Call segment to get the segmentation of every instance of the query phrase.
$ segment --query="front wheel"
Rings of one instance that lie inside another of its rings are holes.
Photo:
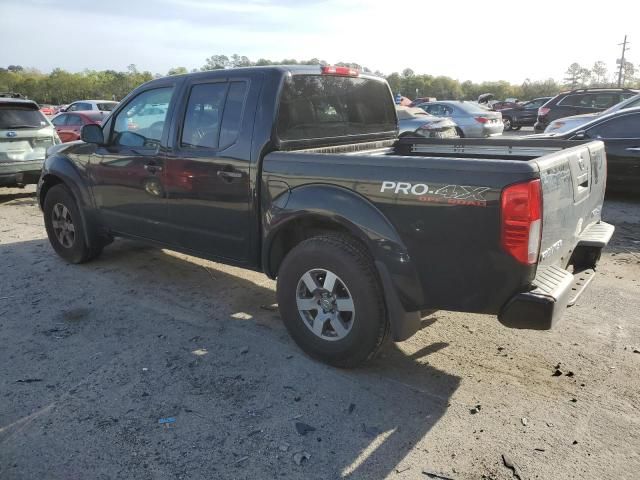
[[[513,126],[512,124],[512,129],[515,131],[519,131],[521,128],[521,126]]]
[[[47,192],[43,206],[44,220],[45,226],[49,240],[56,253],[70,263],[83,263],[99,255],[102,250],[102,243],[90,248],[87,244],[85,233],[85,226],[77,204],[72,194],[65,185],[59,184],[54,186]]]
[[[349,368],[357,365],[373,357],[388,335],[389,330],[382,290],[374,265],[363,246],[355,240],[343,235],[328,234],[307,239],[296,246],[285,258],[279,270],[277,288],[279,307],[285,326],[296,343],[309,355],[333,366]]]
[[[510,117],[503,117],[502,122],[503,120],[504,130],[505,131],[509,131],[513,128],[512,123],[512,121]]]

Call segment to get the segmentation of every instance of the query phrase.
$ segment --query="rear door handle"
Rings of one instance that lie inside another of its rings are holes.
[[[144,165],[144,169],[150,172],[151,173],[160,172],[163,170],[162,166],[160,166],[154,163],[149,163]]]

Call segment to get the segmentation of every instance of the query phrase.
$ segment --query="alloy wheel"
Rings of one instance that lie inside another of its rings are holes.
[[[305,325],[318,337],[324,340],[334,341],[344,339],[352,329],[355,318],[355,307],[353,299],[345,283],[334,273],[328,270],[319,268],[307,271],[300,279],[297,286],[296,297],[297,307],[301,318]]]
[[[67,207],[60,203],[56,203],[52,210],[52,225],[54,233],[59,243],[65,248],[71,248],[75,242],[75,228],[71,214]]]

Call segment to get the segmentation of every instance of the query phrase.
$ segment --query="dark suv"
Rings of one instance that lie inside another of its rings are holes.
[[[638,93],[639,91],[625,88],[589,88],[585,89],[578,89],[566,92],[562,92],[544,104],[538,111],[537,121],[534,126],[535,132],[543,132],[551,121],[559,118],[589,113],[601,112],[622,101]]]

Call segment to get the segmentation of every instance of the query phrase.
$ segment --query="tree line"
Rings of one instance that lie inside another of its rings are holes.
[[[417,74],[409,68],[386,75],[378,70],[373,71],[367,67],[354,62],[340,62],[336,65],[357,68],[368,73],[386,78],[393,92],[410,98],[421,97],[434,97],[441,99],[476,100],[480,94],[493,93],[497,99],[514,98],[525,100],[543,96],[553,96],[563,89],[591,86],[603,87],[616,85],[617,73],[610,76],[605,63],[599,60],[590,69],[573,62],[568,68],[562,82],[551,79],[534,81],[527,79],[521,84],[515,84],[505,81],[493,81],[483,82],[461,81],[445,76],[435,76],[427,74]],[[85,70],[81,72],[69,72],[59,68],[47,73],[17,65],[10,65],[6,68],[0,67],[0,92],[16,92],[43,104],[64,104],[81,99],[121,99],[134,88],[145,82],[164,75],[138,70],[135,64],[130,64],[125,71],[105,70]],[[313,65],[328,63],[321,59],[313,58],[308,60],[284,59],[277,61],[261,58],[253,62],[247,56],[229,55],[213,55],[207,58],[202,68],[190,70],[192,72],[251,66],[263,66],[275,64],[292,64]],[[622,81],[624,86],[640,88],[640,78],[633,64],[627,61],[623,67]],[[165,75],[185,74],[190,71],[184,67],[173,67]]]

